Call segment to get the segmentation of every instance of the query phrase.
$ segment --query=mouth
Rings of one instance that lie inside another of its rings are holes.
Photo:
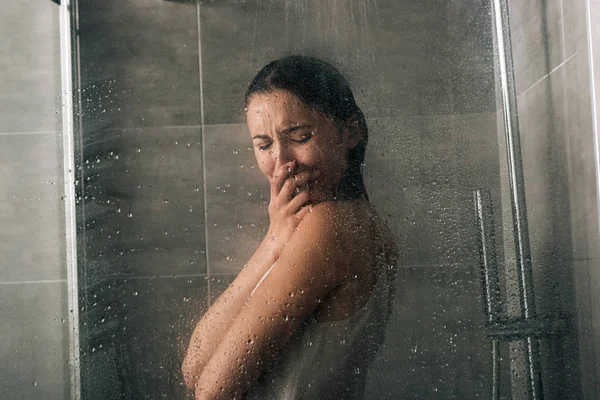
[[[305,171],[298,173],[293,176],[296,182],[296,186],[294,195],[295,195],[307,189],[310,189],[313,183],[312,176],[311,178],[311,173],[308,171]]]
[[[318,182],[319,170],[304,170],[293,175],[293,177],[296,181],[296,187],[294,195],[304,190],[309,189],[313,189]]]

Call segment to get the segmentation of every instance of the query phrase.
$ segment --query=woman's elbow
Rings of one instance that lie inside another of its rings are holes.
[[[230,387],[205,387],[197,386],[195,389],[195,400],[242,400],[243,393]]]
[[[182,364],[181,368],[181,372],[183,376],[184,382],[187,388],[191,390],[195,388],[196,383],[201,373],[203,368],[195,362],[186,356]]]

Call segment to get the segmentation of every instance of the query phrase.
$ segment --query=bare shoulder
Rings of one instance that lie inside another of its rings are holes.
[[[341,249],[345,255],[345,259],[350,260],[351,253],[358,252],[357,257],[364,258],[380,250],[382,245],[389,263],[397,263],[399,256],[397,239],[393,231],[371,203],[367,202],[325,202],[317,205],[307,220],[307,225],[314,229],[318,226],[328,239],[341,242]]]
[[[357,220],[356,211],[356,207],[349,203],[338,202],[334,201],[329,201],[327,202],[322,202],[315,205],[311,206],[311,210],[302,220],[301,225],[309,226],[313,228],[319,228],[328,231],[334,231],[341,234],[340,228],[346,227]]]
[[[305,215],[297,228],[296,232],[292,237],[292,241],[305,243],[311,246],[318,246],[326,253],[331,256],[344,251],[344,244],[348,243],[349,235],[352,230],[352,221],[357,219],[353,217],[351,209],[347,204],[342,204],[339,202],[323,202],[312,206],[311,212]]]
[[[328,255],[333,255],[331,251],[340,250],[339,245],[343,242],[342,239],[345,228],[342,224],[342,211],[339,206],[330,202],[324,202],[311,206],[311,211],[303,217],[289,243],[295,247],[299,247],[308,246]]]

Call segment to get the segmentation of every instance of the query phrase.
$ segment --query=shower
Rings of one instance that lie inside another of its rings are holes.
[[[599,49],[594,0],[563,0],[524,4],[504,0],[436,2],[383,0],[303,1],[273,0],[53,0],[39,4],[26,0],[6,6],[3,28],[8,39],[5,44],[3,119],[0,128],[0,165],[7,168],[0,220],[7,228],[2,240],[6,263],[0,266],[0,293],[4,293],[0,315],[5,324],[0,398],[103,399],[194,398],[183,382],[180,365],[196,323],[236,277],[267,232],[270,189],[257,164],[245,117],[244,94],[256,72],[272,60],[295,54],[317,57],[334,65],[348,81],[369,126],[369,143],[362,171],[370,202],[393,231],[399,250],[395,300],[382,347],[368,370],[365,399],[597,399],[600,388],[598,281],[600,272],[597,111],[596,65]]]

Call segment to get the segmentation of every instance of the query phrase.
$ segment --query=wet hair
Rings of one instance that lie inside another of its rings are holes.
[[[351,89],[346,80],[336,68],[330,64],[316,58],[296,55],[282,58],[271,62],[261,69],[248,87],[245,96],[245,105],[246,109],[254,95],[271,92],[277,90],[286,90],[294,94],[307,105],[331,118],[340,125],[350,122],[356,123],[360,131],[360,141],[348,154],[348,168],[342,182],[342,191],[346,197],[358,197],[366,194],[362,176],[362,170],[368,139],[368,128],[364,115],[356,103]]]

